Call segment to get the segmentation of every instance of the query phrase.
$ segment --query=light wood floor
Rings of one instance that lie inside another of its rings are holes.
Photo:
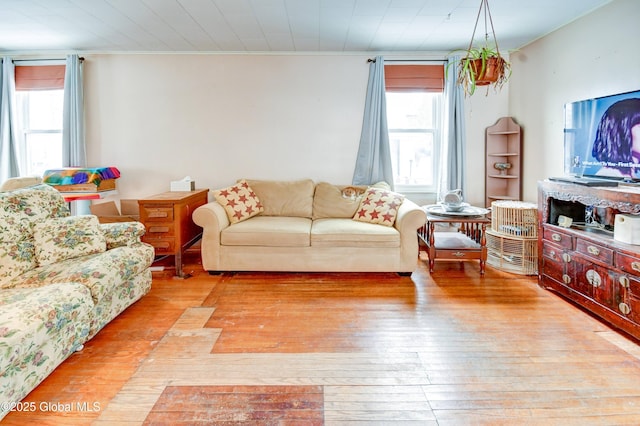
[[[2,424],[160,424],[423,425],[611,425],[640,423],[640,347],[553,294],[538,287],[535,277],[513,276],[488,267],[485,277],[480,279],[478,263],[438,262],[431,276],[422,261],[412,277],[383,274],[228,273],[213,277],[202,271],[196,252],[191,252],[185,269],[195,276],[185,280],[171,278],[171,270],[155,273],[152,291],[106,327],[78,353],[73,355],[24,400],[37,403],[37,412],[11,412]]]

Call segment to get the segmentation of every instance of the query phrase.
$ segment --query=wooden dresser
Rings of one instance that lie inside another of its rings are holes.
[[[145,225],[146,233],[141,240],[154,246],[156,256],[175,255],[176,276],[184,278],[182,267],[182,258],[184,250],[199,240],[202,236],[202,228],[196,225],[192,220],[192,213],[198,207],[208,202],[208,188],[203,190],[166,192],[138,200],[140,211],[140,221]]]
[[[597,211],[600,222],[613,224],[614,215],[620,213],[640,214],[640,189],[618,187],[608,188],[545,181],[538,184],[539,220],[539,282],[541,286],[553,290],[581,306],[611,325],[640,340],[640,245],[627,244],[614,240],[612,232],[591,226],[574,226],[567,228],[558,226],[558,216],[571,217],[574,223],[584,223],[586,209]]]

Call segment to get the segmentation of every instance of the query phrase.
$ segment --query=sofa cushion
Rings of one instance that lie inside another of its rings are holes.
[[[34,231],[33,235],[36,257],[39,265],[45,265],[81,256],[102,252],[106,251],[106,241],[97,217],[92,215],[74,216],[62,218],[48,219],[34,224]]]
[[[66,217],[71,214],[61,194],[55,189],[45,184],[17,189],[12,191],[0,192],[0,232],[5,240],[9,241],[18,240],[26,237],[31,238],[31,224],[49,218]]]
[[[393,226],[396,218],[398,209],[404,200],[404,196],[386,189],[370,187],[365,194],[361,201],[357,211],[353,217],[354,220],[366,222],[374,224],[379,224],[387,226]]]
[[[363,222],[353,220],[349,218],[325,218],[316,220],[313,223],[311,231],[311,245],[314,247],[364,247],[379,248],[400,247],[400,233],[396,228]]]
[[[37,266],[32,236],[31,223],[27,220],[21,219],[18,214],[12,215],[0,210],[0,286],[12,279],[14,277]]]
[[[26,272],[7,283],[4,288],[29,288],[42,287],[54,283],[74,282],[79,283],[90,289],[94,303],[98,303],[110,294],[118,286],[122,283],[131,280],[138,275],[143,273],[152,264],[154,257],[154,248],[146,243],[135,243],[131,245],[119,247],[92,255],[78,257],[55,263],[41,266]]]
[[[221,234],[221,244],[229,246],[254,246],[277,247],[305,247],[310,245],[310,234],[312,221],[308,218],[292,217],[262,216],[257,216],[246,221],[232,225],[224,229]]]
[[[314,182],[308,178],[307,180],[289,181],[247,180],[258,196],[263,204],[264,210],[261,215],[266,216],[277,216],[300,217],[311,218],[313,212]]]
[[[213,191],[213,196],[218,203],[223,206],[231,223],[237,223],[257,215],[263,211],[263,206],[261,201],[252,188],[245,180],[241,180],[236,184],[220,190]]]
[[[351,218],[355,215],[356,211],[360,204],[361,196],[348,197],[343,195],[343,190],[348,186],[341,186],[330,184],[325,182],[321,182],[316,185],[313,202],[313,219],[328,218]],[[367,186],[355,186],[364,192]]]

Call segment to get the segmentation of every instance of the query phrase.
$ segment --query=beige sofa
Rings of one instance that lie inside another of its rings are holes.
[[[61,363],[95,335],[109,322],[150,290],[152,277],[149,268],[154,258],[154,247],[139,241],[146,228],[139,222],[100,224],[95,216],[70,216],[69,209],[58,191],[45,184],[0,193],[0,402],[0,419],[10,410]]]
[[[217,198],[193,212],[193,221],[203,228],[202,255],[203,268],[211,273],[226,271],[288,271],[393,272],[409,274],[417,267],[418,249],[417,229],[425,223],[425,213],[417,204],[399,195],[388,191],[393,197],[384,197],[384,185],[355,188],[363,194],[353,195],[354,187],[338,186],[323,182],[316,184],[311,180],[287,181],[242,180],[255,197],[253,204],[242,205],[245,210],[251,210],[249,217],[240,218],[244,210],[237,208],[238,198],[225,201],[224,194],[233,194],[230,188],[237,190],[238,184],[211,193]],[[369,190],[374,194],[374,202],[385,204],[379,197],[397,205],[393,216],[373,205],[367,213],[362,202],[370,199]],[[389,219],[380,224],[385,214]]]

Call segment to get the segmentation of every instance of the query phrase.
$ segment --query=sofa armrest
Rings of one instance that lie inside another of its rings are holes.
[[[218,271],[220,263],[220,236],[222,231],[230,225],[229,219],[222,205],[215,201],[212,201],[199,207],[193,212],[192,219],[195,224],[203,228],[203,234],[201,242],[201,255],[203,268],[208,271]]]
[[[401,260],[404,270],[409,271],[415,269],[416,263],[419,253],[417,230],[426,223],[426,213],[422,208],[412,201],[405,198],[398,211],[394,227],[400,232],[401,246]]]
[[[141,237],[145,234],[146,230],[142,223],[134,221],[128,222],[101,223],[100,226],[105,236],[107,245],[107,249],[123,246],[128,246],[141,241]]]
[[[401,234],[415,234],[419,228],[426,223],[426,214],[423,209],[411,200],[405,199],[399,209],[394,226]]]

